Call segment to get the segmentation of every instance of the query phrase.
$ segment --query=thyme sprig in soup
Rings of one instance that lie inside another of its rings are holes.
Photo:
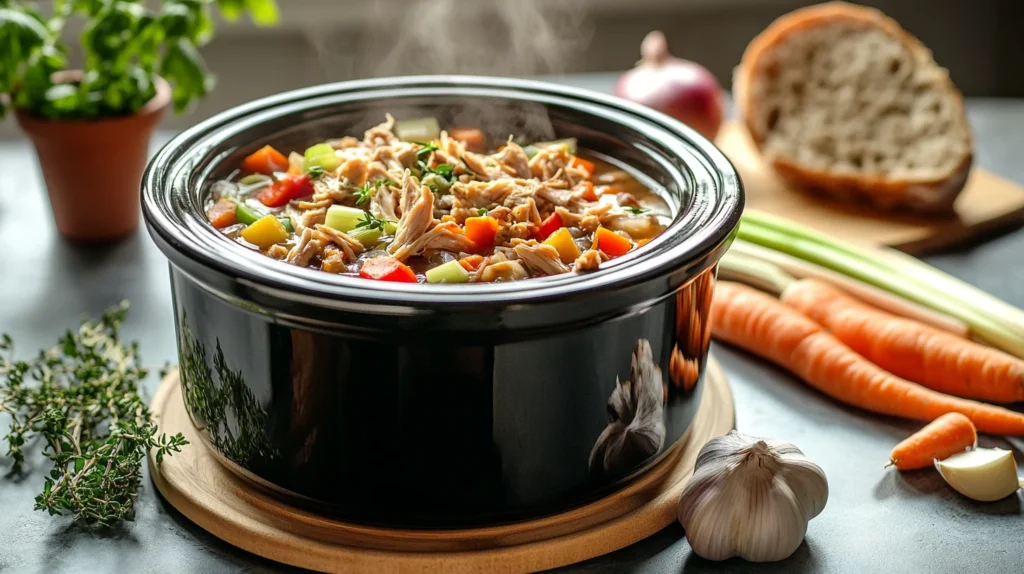
[[[237,177],[214,183],[207,213],[210,222],[231,239],[268,256],[293,265],[376,280],[439,283],[497,282],[592,270],[635,249],[662,232],[669,213],[663,201],[627,172],[579,152],[574,139],[519,145],[511,137],[494,151],[481,130],[472,127],[442,130],[434,117],[398,122],[388,114],[385,122],[366,131],[361,140],[351,136],[316,144],[287,156],[268,145],[245,158]]]

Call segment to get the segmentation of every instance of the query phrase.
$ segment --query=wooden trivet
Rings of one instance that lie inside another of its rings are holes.
[[[298,509],[254,487],[224,467],[199,438],[190,421],[182,400],[177,371],[170,372],[161,384],[152,403],[152,411],[162,433],[182,433],[192,443],[157,466],[151,453],[148,464],[156,487],[172,505],[200,527],[235,546],[274,561],[320,571],[371,572],[525,572],[547,569],[578,562],[628,546],[662,529],[674,520],[678,499],[692,471],[698,451],[708,439],[727,433],[734,426],[734,404],[724,373],[713,358],[709,359],[702,402],[688,431],[657,465],[616,493],[566,513],[503,526],[454,530],[396,530],[345,523]]]

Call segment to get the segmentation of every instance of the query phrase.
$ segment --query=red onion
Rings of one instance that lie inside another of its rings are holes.
[[[644,39],[641,45],[642,58],[634,68],[621,76],[615,88],[615,95],[650,107],[665,113],[685,123],[709,139],[714,139],[722,122],[723,106],[721,89],[715,77],[704,67],[696,63],[674,57],[669,53],[666,38],[660,31],[652,31]]]

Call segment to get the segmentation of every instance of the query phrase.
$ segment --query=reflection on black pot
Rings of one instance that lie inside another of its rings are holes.
[[[647,339],[638,339],[632,355],[630,380],[622,382],[617,378],[615,387],[608,401],[609,423],[599,437],[591,452],[589,466],[595,474],[620,475],[630,471],[658,452],[664,444],[666,432],[663,416],[663,384],[661,368],[654,362],[651,346]]]
[[[206,433],[208,440],[229,459],[249,468],[264,466],[277,455],[264,432],[267,427],[267,414],[261,407],[242,377],[241,371],[233,371],[226,363],[224,354],[218,339],[214,361],[214,368],[219,385],[214,382],[215,377],[207,361],[206,347],[194,337],[184,317],[181,323],[180,377],[184,400],[196,429]]]

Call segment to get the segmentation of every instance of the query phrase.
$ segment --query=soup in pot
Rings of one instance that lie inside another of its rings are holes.
[[[525,144],[512,137],[494,147],[480,129],[456,127],[443,131],[434,117],[396,122],[389,114],[385,122],[366,131],[361,139],[350,136],[318,143],[288,156],[268,145],[246,157],[233,176],[213,184],[206,216],[224,235],[246,247],[288,264],[382,281],[441,283],[496,282],[591,271],[642,246],[663,231],[671,213],[663,200],[626,171],[581,151],[572,139]]]

